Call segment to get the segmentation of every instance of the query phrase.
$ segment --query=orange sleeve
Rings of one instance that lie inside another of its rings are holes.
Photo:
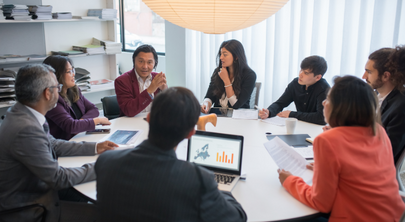
[[[314,166],[313,185],[310,186],[304,182],[302,178],[295,176],[290,176],[284,181],[283,185],[288,192],[298,200],[303,203],[312,208],[320,211],[326,213],[330,212],[335,201],[336,195],[338,190],[339,172],[340,167],[335,155],[333,148],[325,138],[321,136],[316,138],[314,142]]]

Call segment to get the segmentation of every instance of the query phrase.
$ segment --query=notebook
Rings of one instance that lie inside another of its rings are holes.
[[[189,140],[188,143],[187,161],[190,162],[195,163],[200,166],[204,167],[214,172],[216,180],[218,184],[218,189],[231,192],[240,178],[241,172],[243,148],[243,136],[218,133],[202,131],[197,131]]]

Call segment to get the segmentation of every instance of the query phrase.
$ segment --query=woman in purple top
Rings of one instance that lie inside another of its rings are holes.
[[[62,56],[50,56],[45,59],[43,63],[49,65],[54,68],[56,77],[59,83],[63,85],[56,107],[48,112],[45,116],[48,122],[50,128],[50,132],[55,138],[68,140],[80,132],[94,130],[96,125],[100,124],[105,125],[109,125],[111,124],[106,117],[99,117],[99,112],[97,108],[81,94],[80,90],[75,83],[75,73],[73,64],[70,58]]]

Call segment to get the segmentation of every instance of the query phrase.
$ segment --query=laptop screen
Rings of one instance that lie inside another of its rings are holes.
[[[199,165],[203,166],[214,171],[226,172],[240,175],[243,147],[243,136],[225,134],[202,131],[197,131],[195,135],[190,138],[188,144],[188,149],[187,160],[190,162],[194,162]]]

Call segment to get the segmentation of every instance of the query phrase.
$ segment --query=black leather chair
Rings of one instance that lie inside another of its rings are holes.
[[[21,221],[28,222],[45,222],[46,216],[46,208],[41,204],[33,204],[31,205],[0,211],[0,222],[17,222]]]
[[[118,118],[120,115],[120,109],[117,100],[116,95],[111,95],[113,96],[107,96],[101,99],[101,100],[103,107],[104,116],[110,120],[116,118]]]
[[[255,104],[256,106],[258,105],[259,97],[261,86],[261,82],[256,82],[255,85],[255,87],[252,92],[250,100],[250,109],[254,109]]]

